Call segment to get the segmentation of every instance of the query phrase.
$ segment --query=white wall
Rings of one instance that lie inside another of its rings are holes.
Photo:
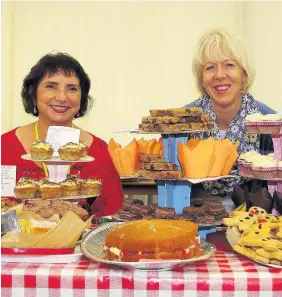
[[[180,107],[198,98],[192,77],[191,64],[193,50],[198,39],[204,31],[217,27],[226,27],[245,37],[254,55],[258,74],[253,93],[260,100],[276,109],[282,105],[278,100],[280,91],[278,81],[282,67],[281,54],[282,3],[236,2],[209,2],[22,2],[2,3],[2,46],[3,57],[2,78],[2,133],[16,126],[28,123],[35,118],[25,114],[21,102],[20,93],[23,78],[43,54],[54,51],[66,52],[78,59],[92,80],[91,94],[96,98],[96,102],[90,114],[84,118],[77,120],[77,124],[107,141],[112,137],[124,145],[135,136],[131,134],[112,134],[112,128],[137,127],[142,117],[149,114],[149,109],[158,108]],[[270,15],[264,13],[268,10]]]

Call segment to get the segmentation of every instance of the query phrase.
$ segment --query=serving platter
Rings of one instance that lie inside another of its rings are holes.
[[[50,255],[50,254],[45,255],[39,254],[32,254],[32,252],[29,252],[29,254],[2,254],[1,257],[1,262],[6,263],[14,262],[19,263],[36,263],[57,264],[61,264],[77,262],[80,260],[83,255],[82,253],[79,245],[76,245],[75,249],[74,249],[73,253],[63,254],[54,254]],[[59,252],[62,249],[58,249]]]
[[[216,250],[214,245],[204,241],[201,241],[201,249],[203,249],[205,254],[199,257],[185,260],[152,260],[144,262],[143,261],[137,262],[121,262],[105,260],[105,255],[104,246],[106,233],[112,230],[123,222],[112,222],[101,225],[87,234],[81,243],[81,250],[83,255],[97,262],[117,267],[124,269],[139,270],[148,270],[153,271],[168,270],[172,270],[181,267],[185,265],[193,264],[196,262],[209,259],[211,257],[215,254]]]
[[[157,134],[170,135],[183,134],[200,133],[206,132],[210,132],[218,130],[218,129],[213,128],[215,129],[208,129],[194,130],[176,131],[169,132],[153,131],[146,131],[138,129],[134,129],[129,131],[130,133],[141,134]]]
[[[79,160],[75,161],[62,160],[59,156],[53,156],[49,159],[45,160],[42,160],[32,159],[30,154],[25,154],[20,157],[25,160],[39,162],[43,162],[47,164],[52,164],[56,163],[58,165],[69,164],[81,162],[91,162],[95,160],[92,156],[88,156],[80,158]]]
[[[240,234],[233,228],[232,227],[228,227],[226,231],[226,237],[229,244],[233,247],[237,242],[240,238]],[[276,265],[274,264],[261,262],[254,259],[245,255],[238,253],[238,254],[247,258],[261,265],[268,267],[282,269],[282,266]]]

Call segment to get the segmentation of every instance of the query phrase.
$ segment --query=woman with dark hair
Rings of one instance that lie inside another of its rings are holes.
[[[42,57],[35,66],[33,66],[29,73],[23,81],[22,96],[23,104],[26,112],[35,116],[38,120],[27,125],[16,128],[6,133],[1,136],[2,145],[1,152],[2,165],[14,165],[17,169],[17,181],[22,177],[32,177],[38,179],[46,177],[48,173],[44,164],[32,162],[21,159],[22,155],[30,152],[30,148],[33,142],[38,139],[45,140],[49,126],[62,126],[79,128],[73,124],[73,119],[84,116],[92,106],[92,99],[89,93],[91,83],[89,78],[82,67],[79,62],[69,55],[61,53],[55,54],[48,54]],[[80,141],[84,142],[89,148],[88,155],[93,156],[96,161],[87,163],[75,163],[70,168],[70,174],[74,175],[78,175],[82,178],[91,178],[100,179],[103,184],[102,193],[91,206],[92,213],[99,217],[116,213],[120,209],[123,198],[123,192],[119,176],[112,162],[107,149],[107,145],[104,141],[88,132],[80,129]]]

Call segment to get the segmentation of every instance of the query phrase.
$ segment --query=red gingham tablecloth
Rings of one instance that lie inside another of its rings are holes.
[[[197,262],[174,271],[132,271],[119,269],[89,261],[84,258],[79,263],[63,264],[39,264],[17,263],[2,263],[2,297],[20,296],[27,297],[37,296],[42,297],[96,297],[141,297],[145,296],[156,297],[171,297],[219,297],[223,296],[230,297],[252,297],[256,296],[269,297],[282,297],[282,270],[261,266],[244,257],[231,253],[217,251],[216,256],[206,261]]]

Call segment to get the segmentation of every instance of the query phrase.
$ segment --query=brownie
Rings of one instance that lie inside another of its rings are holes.
[[[209,205],[211,206],[206,206],[205,209],[206,213],[213,216],[217,216],[225,212],[225,209],[223,205]]]
[[[146,206],[142,205],[139,205],[135,204],[137,205],[132,205],[131,208],[130,212],[131,211],[141,214],[142,216],[148,214],[148,208]]]
[[[220,201],[216,200],[214,200],[206,199],[204,205],[222,205],[222,203]]]
[[[189,219],[189,218],[185,216],[180,214],[181,215],[177,215],[173,218],[176,220],[181,220],[188,221]]]
[[[197,207],[204,205],[204,204],[206,200],[205,198],[199,197],[195,197],[191,199],[191,206],[199,206]]]
[[[135,204],[140,205],[144,205],[144,202],[142,200],[138,199],[132,199],[132,203]]]
[[[215,220],[214,221],[214,216],[208,215],[204,215],[206,216],[198,217],[196,219],[196,223],[201,224],[213,224]]]
[[[198,216],[201,216],[205,214],[205,209],[201,207],[190,206],[188,207],[184,207],[182,213],[183,214]]]
[[[118,217],[123,220],[133,220],[142,218],[142,216],[138,213],[130,211],[122,211],[122,210],[118,212]]]
[[[229,217],[229,213],[225,211],[225,212],[222,213],[218,215],[215,215],[215,221],[220,221],[224,218],[228,218]]]
[[[155,210],[155,214],[157,218],[174,218],[175,214],[175,210],[174,208],[162,207],[164,208],[158,207]]]
[[[157,204],[153,203],[152,203],[148,205],[148,214],[152,214],[156,212],[155,211],[158,206]]]

